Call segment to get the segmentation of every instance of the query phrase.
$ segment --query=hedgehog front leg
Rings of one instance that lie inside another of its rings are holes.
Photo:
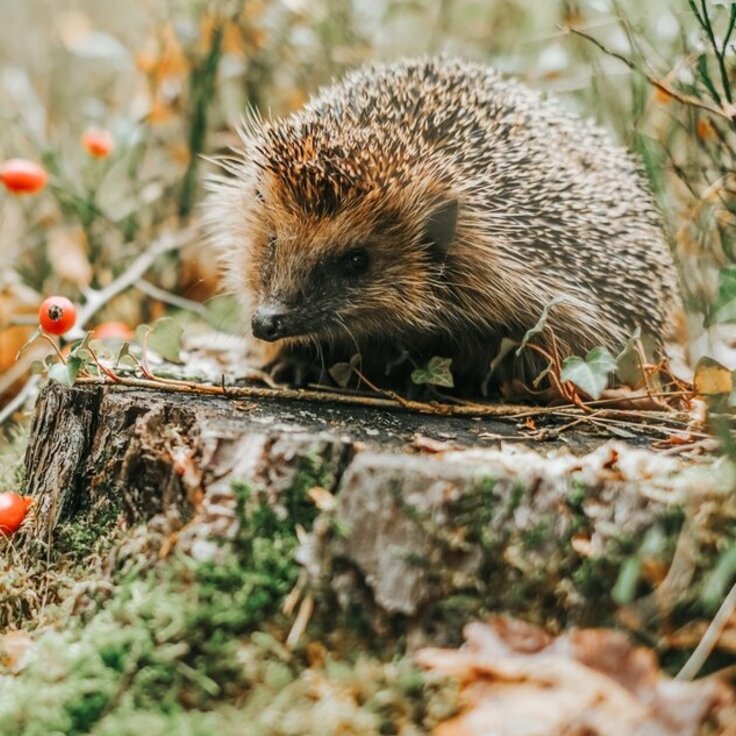
[[[301,388],[311,383],[332,383],[324,364],[310,348],[289,346],[269,345],[270,357],[266,359],[261,368],[266,373],[277,383],[284,383]]]

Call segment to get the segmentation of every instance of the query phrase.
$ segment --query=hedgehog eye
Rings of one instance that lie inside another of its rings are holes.
[[[349,276],[357,276],[361,275],[367,271],[370,261],[367,251],[362,247],[356,247],[349,251],[341,260],[341,266],[344,273]]]

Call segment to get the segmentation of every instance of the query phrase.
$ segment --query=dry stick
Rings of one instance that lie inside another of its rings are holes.
[[[599,48],[602,52],[624,63],[628,68],[644,77],[650,84],[683,104],[702,109],[733,124],[733,117],[724,110],[692,96],[683,94],[641,69],[631,60],[622,54],[614,51],[606,46],[596,38],[578,29],[569,27],[567,31],[589,41]]]
[[[410,409],[412,408],[412,401],[404,398],[392,391],[380,389],[367,378],[363,374],[363,373],[356,368],[352,367],[353,372],[371,389],[376,393],[399,403],[403,408]]]
[[[484,416],[509,417],[519,412],[519,405],[484,405],[462,406],[431,403],[383,398],[375,398],[317,391],[281,388],[276,389],[253,387],[210,385],[159,379],[153,380],[119,376],[114,385],[135,388],[151,389],[175,393],[221,396],[227,398],[256,399],[277,399],[366,406],[389,409],[404,408],[420,413],[447,416]],[[96,377],[84,378],[77,378],[77,383],[81,385],[113,385],[106,380]]]
[[[181,248],[190,241],[195,230],[189,229],[174,233],[168,233],[162,236],[132,262],[124,272],[101,290],[88,290],[85,294],[86,302],[78,311],[77,325],[69,337],[83,337],[84,333],[83,328],[98,310],[139,280],[160,255]],[[34,375],[28,379],[23,387],[16,395],[0,412],[0,427],[19,410],[35,392],[41,380],[40,376]]]
[[[701,640],[685,664],[674,678],[678,680],[692,680],[702,668],[718,641],[723,630],[736,609],[736,584],[734,584],[707,629]]]
[[[506,418],[513,420],[518,416],[520,407],[516,405],[479,405],[463,406],[402,400],[390,398],[355,396],[321,391],[251,387],[213,385],[156,379],[150,380],[119,376],[114,384],[101,378],[93,377],[82,377],[77,379],[77,384],[117,386],[157,390],[172,393],[219,396],[230,399],[275,399],[361,406],[384,409],[407,409],[418,413],[445,416],[469,416]],[[663,433],[684,431],[680,429],[661,425],[634,423],[604,416],[611,410],[602,410],[595,413],[595,421],[605,424],[621,425]],[[552,412],[561,418],[576,419],[581,415],[572,413],[575,409]],[[655,417],[666,422],[667,417]],[[696,436],[689,431],[688,436]]]
[[[83,337],[82,329],[98,310],[128,288],[136,283],[154,263],[158,257],[168,252],[179,249],[190,242],[194,233],[194,229],[188,229],[173,233],[166,233],[157,240],[146,250],[134,260],[122,274],[101,290],[87,290],[84,294],[86,301],[78,313],[77,327],[71,337]]]
[[[646,393],[633,394],[624,398],[622,396],[586,401],[586,407],[593,409],[612,404],[619,404],[623,401],[632,402],[649,399]],[[541,414],[556,413],[561,410],[579,408],[576,404],[568,403],[550,407],[540,407],[536,409],[525,408],[525,411],[513,417],[520,419],[530,416],[537,416]],[[609,410],[623,413],[634,416],[660,417],[665,413],[661,411],[634,409],[614,409]],[[667,391],[654,393],[652,397],[663,398],[670,398],[688,396],[692,396],[692,391]]]

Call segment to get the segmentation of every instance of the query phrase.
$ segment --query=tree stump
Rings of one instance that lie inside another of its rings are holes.
[[[619,442],[600,445],[600,439],[578,432],[540,450],[501,439],[520,440],[515,423],[493,419],[451,418],[355,406],[314,404],[279,400],[240,401],[98,385],[56,386],[44,388],[37,404],[26,458],[27,490],[38,500],[26,535],[50,539],[59,524],[111,503],[132,524],[172,511],[181,519],[180,543],[199,556],[217,555],[207,540],[235,534],[234,484],[241,483],[274,499],[297,483],[313,496],[323,513],[300,551],[300,560],[313,584],[327,584],[344,606],[367,596],[386,615],[422,621],[424,627],[457,614],[464,618],[467,599],[474,611],[498,608],[536,611],[536,619],[551,615],[583,621],[614,611],[610,595],[628,559],[653,529],[670,534],[663,557],[671,558],[681,518],[681,496],[670,492],[682,469],[679,461]]]

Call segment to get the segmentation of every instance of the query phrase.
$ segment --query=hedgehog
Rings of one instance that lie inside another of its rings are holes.
[[[487,379],[492,361],[503,384],[530,385],[548,364],[544,354],[581,355],[599,345],[618,352],[639,328],[652,361],[661,359],[679,307],[676,271],[657,210],[637,161],[609,138],[602,128],[564,108],[561,104],[478,63],[446,58],[425,58],[363,67],[316,94],[302,109],[282,119],[266,120],[253,112],[240,129],[241,146],[220,160],[222,170],[211,177],[206,218],[223,264],[227,288],[241,300],[250,333],[267,366],[291,367],[291,376],[324,376],[324,367],[359,355],[363,374],[381,377],[402,362],[414,368],[433,356],[450,357],[456,382],[472,387]],[[547,312],[544,328],[533,340],[538,348],[510,352],[502,361],[496,360],[504,338],[519,343]]]

